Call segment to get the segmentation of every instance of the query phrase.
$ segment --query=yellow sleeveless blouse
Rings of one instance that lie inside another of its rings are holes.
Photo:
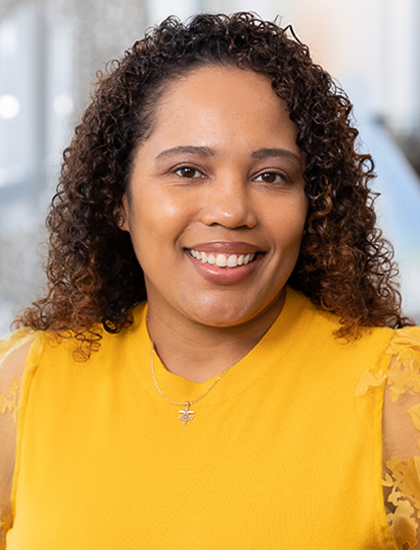
[[[17,455],[12,498],[12,526],[7,535],[6,550],[131,550],[135,548],[183,550],[193,548],[202,550],[237,549],[349,550],[398,548],[386,518],[381,482],[382,470],[381,424],[384,386],[382,382],[390,362],[389,348],[395,332],[386,328],[367,330],[362,338],[348,343],[331,335],[339,326],[335,316],[318,310],[304,296],[289,289],[282,314],[254,349],[231,369],[191,409],[195,412],[193,420],[181,421],[183,407],[169,403],[157,392],[150,369],[151,344],[146,327],[146,304],[135,308],[133,326],[116,335],[104,333],[100,349],[85,363],[73,360],[74,343],[70,340],[55,341],[47,334],[38,335],[31,348],[20,390]],[[168,372],[155,355],[156,379],[163,393],[175,402],[193,401],[214,382],[194,383]]]

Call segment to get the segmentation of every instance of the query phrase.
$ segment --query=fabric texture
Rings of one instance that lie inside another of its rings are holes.
[[[407,449],[403,450],[404,457],[391,455],[383,458],[383,482],[385,501],[387,508],[387,518],[399,549],[407,550],[416,549],[420,538],[420,458],[419,454],[420,440],[420,327],[408,327],[395,333],[386,352],[391,357],[390,366],[385,372],[381,371],[374,372],[370,369],[363,373],[355,394],[362,396],[377,386],[382,386],[386,381],[386,393],[392,405],[390,413],[391,422],[395,424],[393,431],[398,433],[401,441],[412,442],[413,453],[407,457]],[[385,439],[384,452],[387,446]],[[410,448],[407,444],[402,447]],[[387,419],[385,414],[385,425]]]
[[[259,343],[215,384],[205,397],[193,405],[194,419],[184,424],[179,418],[182,407],[169,403],[156,391],[150,369],[151,342],[146,329],[147,304],[136,307],[133,326],[116,335],[104,333],[100,349],[85,363],[74,361],[75,343],[71,340],[56,341],[48,334],[39,334],[31,347],[20,389],[17,450],[12,499],[12,517],[7,519],[7,550],[130,549],[135,548],[183,550],[187,547],[212,550],[221,548],[318,550],[405,549],[415,542],[404,525],[391,532],[396,522],[387,517],[382,489],[382,413],[386,380],[400,369],[409,353],[414,371],[420,356],[420,329],[394,331],[384,328],[366,330],[361,338],[347,342],[332,335],[339,326],[336,316],[317,310],[306,297],[288,288],[284,310]],[[168,372],[155,355],[155,373],[160,388],[172,401],[192,401],[214,382],[195,383]],[[407,507],[418,497],[418,456],[407,467],[410,478],[397,466],[383,483],[394,483]],[[396,393],[407,384],[393,378]],[[14,399],[4,393],[3,408]],[[395,479],[410,479],[409,489]]]

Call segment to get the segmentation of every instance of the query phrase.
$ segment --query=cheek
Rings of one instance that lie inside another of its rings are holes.
[[[159,256],[166,257],[175,250],[175,246],[188,224],[190,217],[188,207],[181,201],[174,200],[163,193],[159,195],[145,194],[130,205],[128,212],[128,227],[138,260],[141,263],[153,258],[156,260]]]
[[[308,200],[306,195],[304,191],[299,201],[295,216],[294,217],[296,230],[298,231],[301,238],[305,228],[309,205],[308,207]]]
[[[302,200],[288,209],[280,209],[275,212],[272,219],[272,227],[275,228],[275,234],[279,242],[285,247],[294,247],[300,244],[303,234],[307,213],[307,209],[306,200]]]

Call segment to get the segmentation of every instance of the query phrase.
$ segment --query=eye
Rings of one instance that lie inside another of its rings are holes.
[[[277,172],[271,171],[268,171],[261,173],[254,179],[257,181],[261,181],[265,183],[272,184],[284,182],[287,178],[282,174]]]
[[[199,178],[203,178],[204,176],[202,172],[195,168],[190,166],[184,166],[180,167],[175,170],[175,174],[183,178],[192,179]]]

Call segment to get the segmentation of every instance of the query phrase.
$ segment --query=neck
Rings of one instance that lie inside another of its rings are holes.
[[[156,352],[167,370],[195,382],[203,382],[219,374],[242,359],[257,344],[267,331],[280,313],[284,304],[284,295],[274,305],[250,320],[235,326],[223,327],[208,326],[194,321],[177,312],[169,316],[167,311],[162,311],[158,304],[149,303],[148,330],[155,347]]]

